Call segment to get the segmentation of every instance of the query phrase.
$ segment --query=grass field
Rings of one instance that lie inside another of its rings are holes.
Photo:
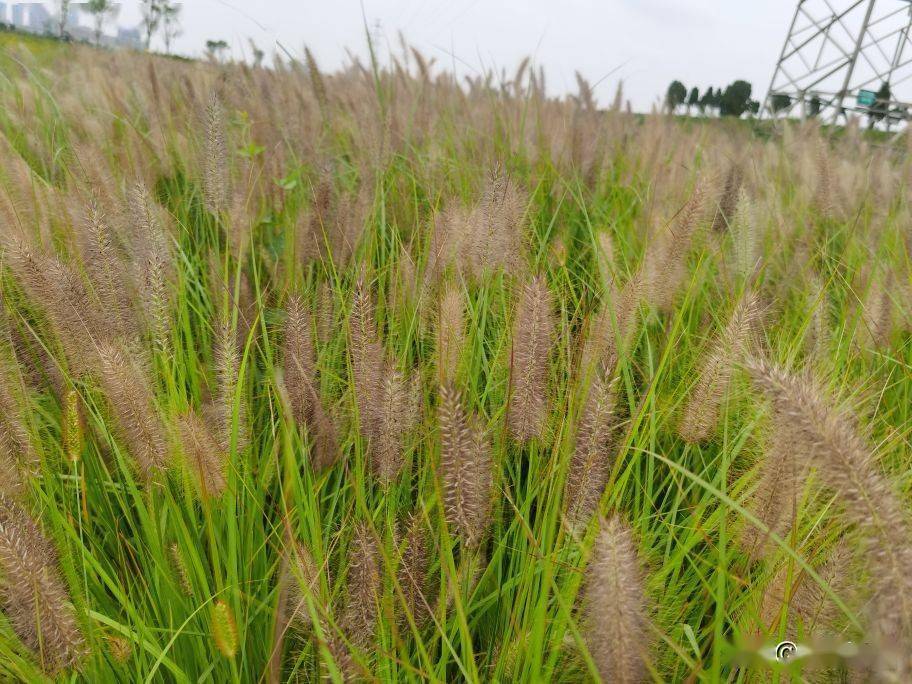
[[[696,121],[627,113],[621,92],[610,109],[598,109],[584,80],[574,98],[548,98],[541,75],[526,62],[513,74],[458,83],[411,49],[334,74],[321,73],[311,57],[269,69],[214,65],[4,37],[0,60],[0,293],[0,680],[106,682],[465,681],[531,682],[912,681],[912,529],[910,523],[912,396],[912,220],[907,196],[912,170],[906,147],[849,127],[832,140],[814,124],[787,123],[756,134],[747,122]],[[779,664],[772,651],[784,639],[799,644],[798,656]]]

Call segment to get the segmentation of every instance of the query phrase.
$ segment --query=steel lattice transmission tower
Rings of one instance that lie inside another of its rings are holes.
[[[817,114],[825,120],[835,122],[852,111],[867,114],[878,112],[887,124],[912,117],[912,45],[910,30],[912,23],[912,0],[799,0],[763,105],[763,115],[799,114],[803,116]],[[884,83],[891,94],[885,98]],[[896,99],[905,91],[907,99]]]

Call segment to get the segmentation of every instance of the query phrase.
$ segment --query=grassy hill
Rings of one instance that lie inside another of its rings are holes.
[[[576,97],[554,100],[525,63],[506,84],[492,76],[458,84],[414,50],[390,63],[325,74],[311,58],[266,69],[175,60],[0,33],[0,678],[19,681],[485,681],[744,681],[862,677],[908,682],[912,663],[912,533],[910,527],[912,392],[909,158],[849,126],[836,144],[814,124],[792,124],[760,137],[747,125],[598,111],[584,82]],[[787,639],[800,645],[798,657],[778,663],[774,645]],[[837,644],[866,643],[860,655]]]

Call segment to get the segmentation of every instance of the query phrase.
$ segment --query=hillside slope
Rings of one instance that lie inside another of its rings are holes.
[[[539,73],[525,62],[507,82],[488,76],[459,84],[414,50],[389,65],[355,65],[340,74],[321,73],[311,57],[267,70],[1,37],[0,41],[0,292],[0,678],[23,681],[339,681],[749,681],[783,669],[771,649],[786,638],[819,651],[821,639],[873,643],[871,658],[840,661],[833,670],[909,681],[912,628],[910,501],[912,390],[909,184],[912,168],[904,149],[876,146],[851,126],[834,146],[815,125],[790,125],[761,138],[746,127],[626,114],[619,105],[599,111],[585,82],[573,98],[548,99]],[[824,666],[799,657],[789,666],[818,677]]]

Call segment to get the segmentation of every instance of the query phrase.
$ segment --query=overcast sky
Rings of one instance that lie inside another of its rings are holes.
[[[299,57],[308,44],[323,70],[336,68],[346,61],[348,52],[366,56],[365,21],[386,49],[398,50],[398,30],[427,56],[435,58],[439,68],[456,69],[460,74],[477,73],[486,67],[513,69],[526,54],[545,67],[550,92],[560,93],[575,89],[574,70],[578,70],[592,83],[600,82],[595,92],[603,104],[610,103],[619,79],[624,81],[625,93],[637,110],[646,110],[676,77],[690,87],[722,86],[740,77],[753,83],[755,98],[764,94],[797,0],[417,0],[186,0],[183,5],[183,35],[177,40],[176,51],[190,55],[200,54],[207,39],[225,39],[236,53],[248,52],[249,37],[270,55],[280,46]],[[129,25],[138,22],[138,0],[124,0],[119,23]]]

